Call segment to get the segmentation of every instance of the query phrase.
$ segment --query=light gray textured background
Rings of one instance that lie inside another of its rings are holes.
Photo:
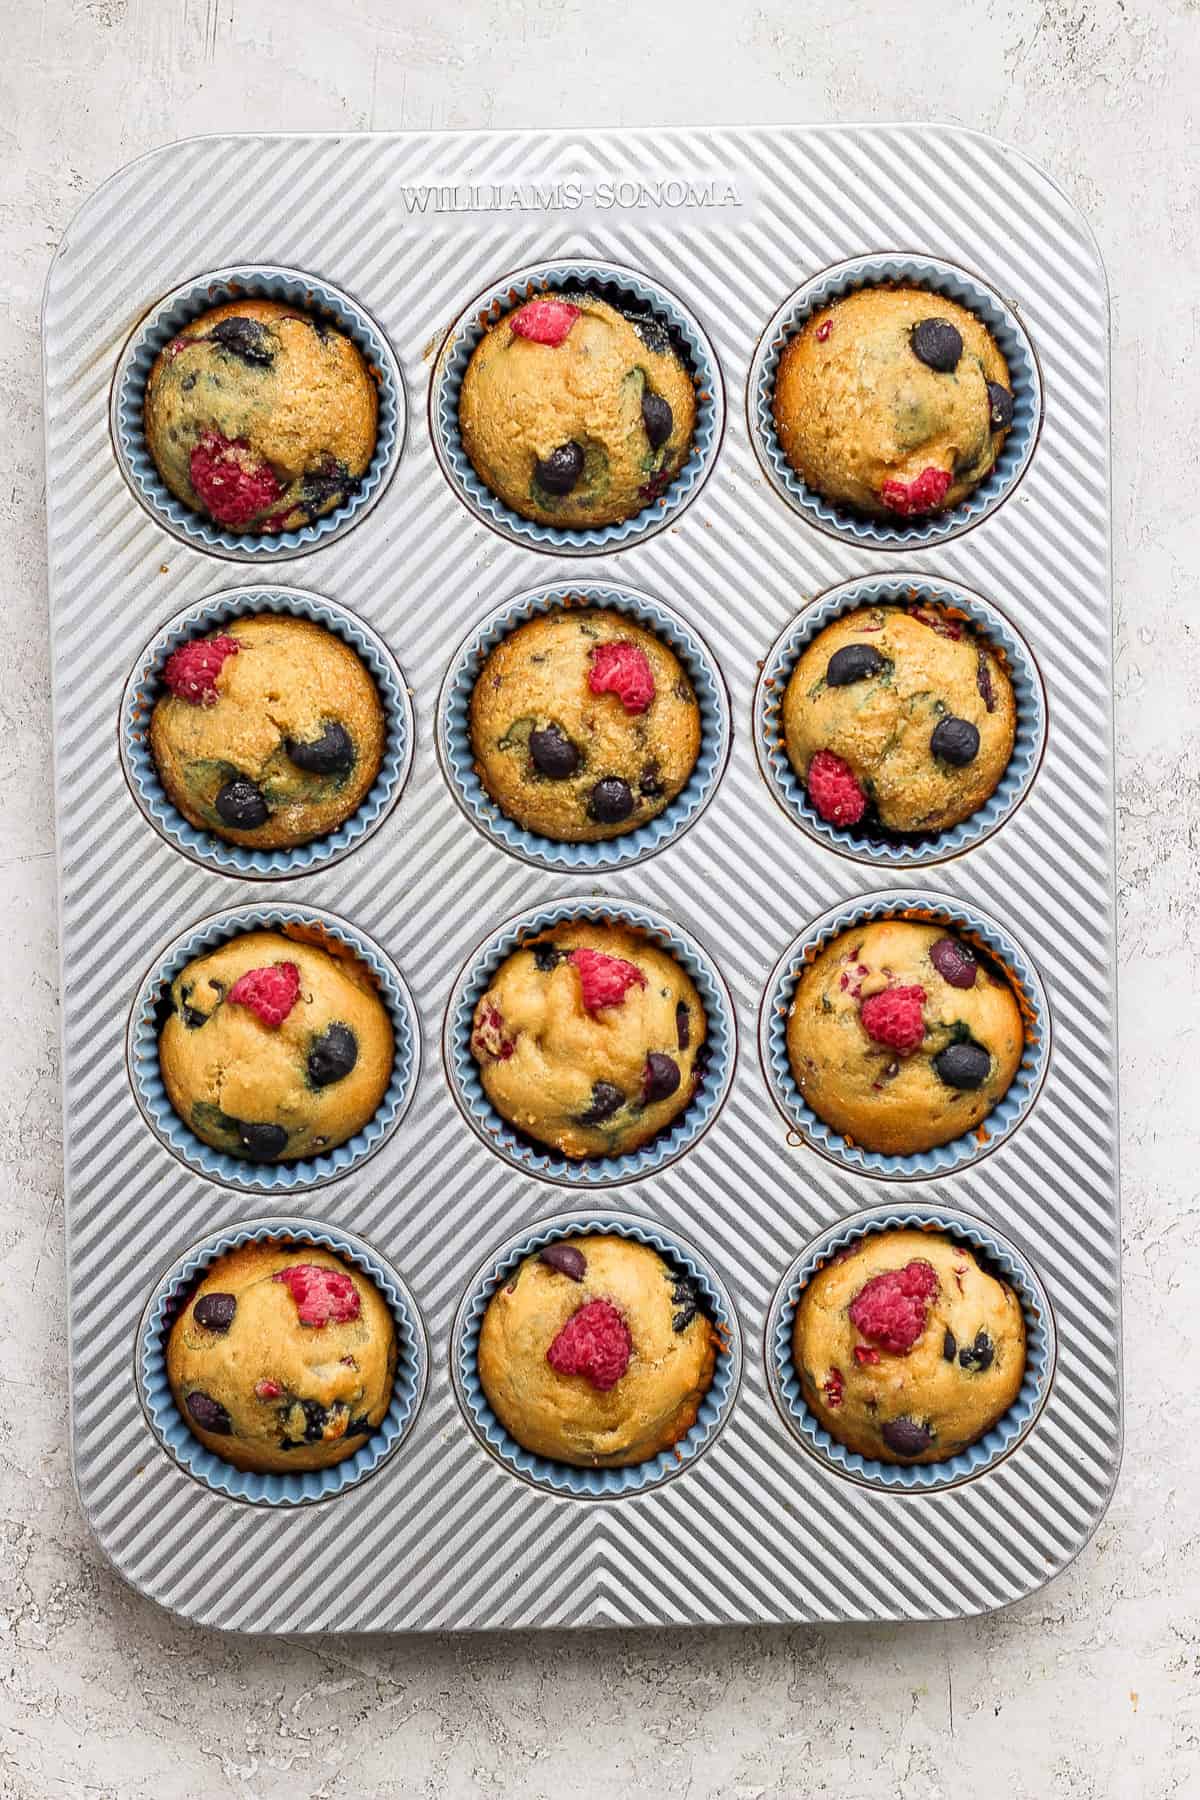
[[[0,613],[7,629],[0,667],[0,1239],[0,1796],[303,1797],[520,1795],[798,1797],[1138,1800],[1200,1793],[1200,1557],[1195,1521],[1200,1411],[1188,1373],[1200,1348],[1196,1311],[1200,1194],[1193,1149],[1200,1103],[1189,904],[1197,898],[1200,640],[1191,622],[1197,549],[1193,291],[1200,209],[1200,11],[1194,1],[833,0],[748,7],[565,0],[328,5],[236,0],[0,0]],[[60,1145],[37,312],[48,257],[74,209],[105,174],[151,145],[201,130],[851,119],[874,117],[954,120],[1010,138],[1054,172],[1095,225],[1113,282],[1122,1048],[1128,1407],[1125,1469],[1112,1509],[1083,1558],[1056,1584],[1005,1615],[957,1626],[575,1638],[255,1643],[181,1627],[128,1593],[92,1550],[71,1486],[66,1438]]]

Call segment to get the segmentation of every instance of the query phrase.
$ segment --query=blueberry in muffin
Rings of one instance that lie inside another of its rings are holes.
[[[295,1161],[328,1150],[356,1135],[375,1115],[389,1083],[394,1053],[392,1026],[366,965],[347,951],[334,954],[315,943],[267,930],[243,934],[190,962],[170,984],[168,1013],[159,1037],[159,1063],[167,1094],[176,1112],[205,1143],[232,1156],[263,1163]]]
[[[703,1004],[691,978],[672,956],[641,933],[625,925],[566,921],[528,941],[504,959],[475,1008],[471,1046],[485,1093],[498,1113],[523,1133],[573,1159],[591,1155],[618,1156],[639,1147],[671,1123],[687,1107],[701,1076],[707,1025]]]
[[[491,1408],[510,1435],[525,1448],[548,1459],[584,1467],[625,1466],[644,1462],[678,1442],[691,1429],[714,1375],[718,1335],[703,1307],[699,1286],[646,1245],[599,1233],[552,1243],[524,1260],[492,1295],[481,1328],[478,1353],[479,1377]]]
[[[358,490],[375,450],[378,404],[375,379],[355,343],[323,318],[272,300],[246,298],[217,307],[188,324],[158,355],[147,382],[144,417],[147,446],[165,486],[185,505],[231,531],[252,534],[296,529],[344,505]]]
[[[479,479],[517,514],[533,521],[570,528],[608,525],[635,516],[662,494],[689,457],[696,414],[695,386],[662,324],[650,315],[627,314],[588,292],[534,298],[493,322],[474,350],[463,379],[458,420],[465,451]]]
[[[1026,1046],[1021,1011],[1010,982],[987,956],[941,926],[891,917],[844,930],[801,971],[788,1015],[786,1037],[790,1066],[801,1095],[817,1115],[847,1140],[871,1151],[907,1156],[943,1144],[975,1129],[1004,1097],[1019,1067]]]
[[[332,832],[357,810],[379,774],[385,743],[385,717],[375,684],[354,649],[314,621],[282,614],[263,614],[234,620],[213,634],[186,642],[168,658],[150,724],[150,746],[162,784],[174,805],[192,825],[247,848],[294,847]]]
[[[310,1245],[273,1240],[244,1244],[215,1260],[171,1326],[166,1358],[168,1380],[179,1411],[196,1437],[210,1450],[239,1469],[264,1473],[294,1473],[327,1468],[353,1455],[382,1422],[389,1407],[397,1361],[397,1343],[391,1311],[371,1280],[330,1252]]]
[[[877,286],[851,293],[814,312],[784,347],[778,365],[773,406],[775,424],[786,458],[808,486],[831,502],[870,515],[907,517],[940,512],[963,501],[994,467],[1013,419],[1014,399],[1007,361],[985,325],[970,311],[939,294],[917,288]]]
[[[796,1308],[792,1351],[805,1402],[832,1437],[863,1457],[893,1463],[933,1463],[949,1459],[982,1437],[1010,1410],[1021,1388],[1026,1364],[1026,1330],[1020,1302],[1009,1284],[984,1270],[970,1248],[941,1234],[897,1228],[866,1236],[833,1257],[805,1285]]]
[[[566,607],[535,617],[509,634],[492,650],[475,681],[470,708],[471,740],[480,781],[505,814],[526,829],[561,842],[608,839],[637,828],[665,810],[686,784],[700,751],[700,713],[691,683],[674,652],[654,634],[623,614],[598,608]]]
[[[997,653],[964,622],[941,607],[886,605],[860,608],[833,621],[805,648],[790,676],[781,708],[787,758],[821,818],[843,826],[855,826],[866,816],[890,832],[934,833],[969,817],[986,802],[1004,775],[1015,742],[1016,708],[1011,681]]]

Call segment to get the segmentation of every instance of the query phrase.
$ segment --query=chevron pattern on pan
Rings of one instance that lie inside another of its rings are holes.
[[[1086,227],[1046,177],[993,141],[949,128],[852,128],[198,139],[156,153],[113,177],[70,227],[48,285],[45,320],[48,488],[60,852],[73,1448],[83,1502],[107,1555],[133,1585],[188,1617],[233,1629],[294,1632],[933,1617],[976,1611],[1025,1595],[1075,1555],[1103,1510],[1120,1453],[1119,1240],[1114,1052],[1107,321],[1103,276]],[[262,890],[195,867],[157,838],[126,793],[115,748],[119,693],[135,654],[169,614],[256,572],[197,554],[161,533],[124,488],[109,441],[106,404],[116,355],[143,312],[164,292],[202,270],[256,259],[309,269],[348,289],[377,316],[402,360],[410,406],[409,442],[394,484],[374,513],[339,542],[262,577],[321,590],[365,616],[391,644],[413,688],[418,745],[407,793],[378,835],[336,867],[284,885],[291,894],[343,914],[383,943],[409,978],[423,1023],[424,1067],[415,1107],[376,1159],[294,1208],[361,1233],[405,1273],[432,1345],[429,1395],[408,1445],[375,1477],[332,1503],[283,1513],[223,1501],[174,1468],[148,1433],[132,1383],[134,1332],[154,1280],[182,1249],[211,1228],[271,1208],[195,1178],[150,1136],[132,1101],[122,1050],[128,1006],[151,957],[184,925]],[[720,356],[730,404],[726,438],[710,481],[674,528],[622,554],[570,563],[570,576],[620,579],[661,597],[696,623],[716,652],[734,697],[735,755],[712,807],[682,842],[602,886],[675,916],[711,949],[736,998],[742,1049],[733,1090],[717,1125],[680,1163],[610,1199],[692,1237],[725,1278],[741,1317],[747,1352],[741,1392],[726,1431],[686,1474],[647,1495],[600,1505],[542,1495],[489,1459],[462,1421],[449,1379],[449,1328],[465,1281],[489,1248],[523,1224],[579,1202],[506,1167],[473,1138],[450,1101],[438,1049],[443,1009],[459,965],[496,922],[537,900],[588,885],[531,871],[473,833],[447,793],[434,757],[431,711],[447,660],[473,621],[504,596],[564,574],[564,564],[496,537],[462,509],[435,466],[426,421],[431,352],[467,300],[508,268],[572,254],[626,263],[673,287],[701,318]],[[1044,1092],[1026,1124],[995,1155],[953,1179],[883,1190],[790,1145],[756,1063],[756,1013],[765,976],[783,945],[817,912],[893,880],[821,849],[782,818],[759,777],[748,736],[756,662],[799,606],[836,581],[901,565],[814,533],[763,482],[747,434],[744,379],[760,328],[786,294],[822,266],[869,249],[921,249],[972,268],[1020,309],[1043,363],[1047,417],[1032,467],[1013,497],[984,525],[909,563],[980,589],[1014,617],[1039,657],[1051,704],[1047,757],[1029,801],[989,843],[926,874],[925,885],[969,899],[1003,920],[1042,968],[1054,1015],[1054,1056]],[[978,1481],[928,1499],[879,1496],[832,1475],[798,1449],[777,1418],[762,1367],[762,1330],[774,1286],[805,1241],[836,1219],[880,1200],[917,1197],[982,1215],[1028,1249],[1056,1308],[1060,1360],[1047,1409],[1018,1452]],[[669,177],[732,178],[741,207],[410,215],[401,184]]]

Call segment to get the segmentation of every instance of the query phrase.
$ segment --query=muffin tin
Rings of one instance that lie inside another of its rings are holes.
[[[81,1500],[101,1548],[134,1587],[194,1621],[247,1631],[412,1630],[956,1617],[1028,1595],[1076,1556],[1105,1511],[1120,1456],[1119,1233],[1115,1071],[1107,311],[1103,271],[1087,227],[1049,179],[1004,145],[957,128],[909,127],[198,138],[141,159],[102,187],[71,225],[48,282],[45,310],[48,497],[60,891],[73,1458]],[[395,1276],[430,1356],[398,1444],[317,1505],[285,1505],[188,1472],[194,1438],[164,1447],[143,1406],[142,1324],[197,1248],[275,1221],[251,1219],[238,1168],[190,1166],[142,1115],[126,1060],[126,1034],[146,972],[220,913],[264,910],[259,873],[207,859],[145,819],[123,774],[115,723],[136,657],[180,617],[263,583],[363,622],[406,676],[416,723],[408,782],[337,856],[276,874],[270,897],[287,913],[326,912],[405,974],[418,1035],[405,1114],[297,1206],[302,1229],[363,1247]],[[658,918],[706,956],[731,1013],[726,1095],[675,1154],[630,1171],[610,1209],[589,1186],[589,1220],[624,1221],[695,1258],[729,1315],[742,1354],[700,1455],[604,1496],[529,1479],[463,1410],[471,1363],[460,1328],[490,1270],[516,1246],[558,1229],[584,1196],[467,1125],[437,1042],[464,970],[516,918],[567,903]],[[756,758],[755,686],[775,644],[830,589],[898,574],[976,594],[1013,628],[1045,690],[1039,764],[1022,800],[928,871],[826,842],[785,815]],[[439,698],[463,644],[537,587],[616,587],[672,614],[710,655],[733,722],[728,765],[687,829],[622,866],[544,866],[468,818],[435,749]],[[1041,985],[1054,1028],[1022,1117],[986,1157],[894,1177],[815,1152],[777,1105],[753,1044],[774,967],[797,938],[884,890],[917,904],[927,882],[946,904],[996,925]],[[884,245],[917,274],[945,264],[995,296],[1030,348],[1029,426],[1003,494],[902,545],[809,516],[760,461],[759,377],[795,297]],[[495,517],[438,462],[441,383],[459,323],[529,270],[616,267],[680,307],[713,369],[713,427],[685,485],[641,529],[585,543],[545,541]],[[126,373],[167,311],[235,271],[248,284],[292,270],[361,313],[395,377],[397,429],[366,503],[300,542],[237,542],[155,508],[133,468]],[[786,1415],[771,1323],[804,1266],[881,1208],[957,1221],[1012,1257],[1044,1299],[1048,1349],[1011,1436],[944,1480],[868,1482]]]

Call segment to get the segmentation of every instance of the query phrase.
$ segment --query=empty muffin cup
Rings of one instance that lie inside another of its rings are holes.
[[[724,393],[715,351],[698,320],[673,294],[646,276],[613,264],[566,260],[525,266],[476,297],[452,325],[434,365],[430,394],[430,432],[441,469],[458,497],[479,520],[512,541],[550,553],[582,555],[628,547],[662,530],[684,512],[712,470],[724,427]],[[649,487],[641,511],[618,522],[572,528],[539,522],[517,513],[483,482],[467,456],[459,420],[459,405],[466,368],[488,329],[509,312],[533,298],[566,295],[582,289],[624,313],[664,331],[693,380],[696,415],[689,456],[661,493]]]
[[[610,1499],[644,1492],[686,1471],[710,1447],[731,1413],[740,1381],[742,1358],[740,1327],[731,1300],[720,1278],[696,1250],[661,1225],[626,1214],[599,1214],[584,1211],[563,1214],[513,1236],[492,1253],[467,1286],[451,1334],[453,1376],[457,1397],[470,1427],[483,1446],[517,1476],[546,1491],[581,1499]],[[692,1283],[715,1330],[718,1348],[712,1380],[692,1426],[678,1442],[645,1461],[625,1466],[587,1467],[549,1459],[523,1448],[499,1422],[485,1395],[478,1371],[479,1336],[490,1299],[520,1262],[549,1245],[599,1234],[612,1235],[647,1246]]]
[[[406,404],[400,367],[381,326],[348,294],[324,281],[297,271],[270,265],[242,264],[201,276],[174,289],[153,306],[126,344],[118,361],[111,395],[111,426],[118,463],[136,499],[167,533],[193,548],[237,561],[256,562],[294,557],[343,535],[376,504],[393,476],[403,448],[406,424]],[[354,343],[375,383],[378,405],[375,445],[368,467],[344,502],[300,527],[255,534],[229,529],[185,504],[166,487],[147,446],[144,416],[147,383],[158,355],[187,325],[219,305],[252,299],[278,301],[326,322]]]
[[[935,257],[895,252],[855,257],[826,269],[790,294],[766,325],[751,363],[746,394],[751,439],[765,476],[783,501],[799,516],[826,533],[859,548],[887,550],[924,548],[949,540],[983,520],[1009,496],[1029,466],[1040,430],[1043,402],[1040,370],[1029,335],[1013,310],[995,290],[967,271]],[[961,502],[943,512],[910,517],[877,518],[830,501],[808,485],[787,459],[778,435],[773,410],[779,360],[784,347],[814,312],[861,289],[888,286],[916,287],[947,298],[976,316],[990,333],[1008,364],[1012,386],[1012,422],[993,468]]]
[[[428,1370],[427,1340],[416,1304],[398,1272],[361,1238],[314,1221],[289,1217],[271,1218],[235,1225],[210,1234],[174,1262],[157,1283],[143,1313],[137,1336],[134,1377],[147,1422],[162,1448],[188,1474],[221,1496],[261,1506],[294,1507],[340,1495],[375,1473],[397,1451],[414,1424],[425,1392]],[[240,1469],[213,1452],[198,1439],[177,1406],[168,1378],[166,1352],[172,1325],[195,1287],[219,1257],[245,1244],[271,1242],[329,1250],[368,1277],[390,1309],[396,1335],[397,1361],[390,1402],[382,1422],[352,1456],[320,1470],[265,1474]]]
[[[404,676],[383,639],[353,613],[315,593],[293,588],[248,587],[227,590],[175,615],[144,648],[131,671],[122,696],[119,737],[123,769],[136,803],[159,835],[193,861],[226,874],[249,879],[277,879],[309,873],[339,861],[377,829],[398,801],[411,767],[414,733],[412,706]],[[165,791],[150,746],[150,719],[163,688],[162,675],[168,658],[180,645],[216,632],[236,619],[271,613],[310,620],[331,632],[358,655],[374,682],[384,714],[386,735],[382,762],[374,782],[354,813],[328,834],[292,847],[266,850],[237,845],[188,822]]]
[[[766,983],[759,1019],[759,1052],[768,1088],[785,1121],[804,1143],[844,1169],[878,1178],[906,1181],[950,1174],[978,1161],[1008,1139],[1027,1116],[1042,1087],[1050,1057],[1051,1021],[1046,993],[1035,966],[1004,928],[976,909],[950,897],[920,890],[890,890],[845,902],[823,914],[794,939],[776,963]],[[868,1150],[847,1138],[818,1115],[801,1094],[790,1061],[787,1039],[788,1019],[800,976],[821,951],[841,934],[886,918],[943,926],[994,963],[1010,983],[1021,1017],[1025,1045],[1009,1088],[977,1126],[946,1142],[908,1154]]]
[[[1046,699],[1040,673],[1025,640],[994,605],[957,584],[907,573],[859,578],[838,585],[811,603],[783,632],[768,652],[755,688],[753,708],[754,745],[761,772],[787,816],[826,847],[857,860],[892,868],[915,868],[948,859],[982,843],[1012,816],[1028,793],[1041,763],[1047,731]],[[969,627],[1000,660],[1011,682],[1016,708],[1015,740],[1008,764],[990,797],[968,818],[941,830],[918,834],[892,832],[867,818],[855,826],[840,826],[821,818],[789,759],[782,724],[783,699],[794,667],[821,630],[850,612],[879,605],[932,610]]]
[[[930,1494],[978,1477],[1005,1459],[1028,1435],[1045,1403],[1053,1377],[1056,1349],[1055,1319],[1042,1283],[1023,1253],[990,1225],[963,1213],[936,1206],[912,1205],[896,1208],[883,1206],[857,1214],[832,1226],[807,1246],[786,1273],[775,1294],[768,1315],[765,1340],[769,1387],[785,1425],[802,1447],[828,1469],[872,1489],[898,1494]],[[793,1335],[798,1301],[805,1286],[833,1258],[868,1235],[898,1229],[940,1233],[969,1247],[987,1272],[1007,1282],[1020,1303],[1026,1331],[1026,1359],[1023,1380],[1012,1406],[975,1442],[943,1461],[911,1464],[866,1457],[835,1439],[805,1403],[794,1357]]]
[[[443,1057],[452,1094],[470,1127],[487,1147],[522,1172],[570,1187],[589,1189],[613,1186],[659,1172],[692,1148],[705,1133],[725,1101],[732,1082],[736,1056],[736,1031],[732,999],[716,965],[692,935],[660,914],[622,900],[599,897],[560,900],[528,909],[496,929],[471,955],[452,986],[443,1025]],[[571,921],[620,925],[641,934],[676,961],[695,986],[706,1014],[706,1041],[696,1090],[672,1122],[639,1147],[614,1155],[594,1154],[573,1157],[525,1135],[496,1110],[484,1089],[471,1045],[476,1007],[501,964],[524,943],[555,926]]]
[[[437,743],[442,766],[452,793],[466,816],[485,836],[530,864],[556,871],[612,870],[640,862],[677,840],[702,814],[716,790],[728,760],[731,733],[729,695],[712,654],[700,636],[665,604],[633,589],[595,581],[573,584],[564,582],[534,589],[498,606],[479,623],[455,653],[444,679],[437,709]],[[621,613],[659,638],[679,659],[693,687],[700,717],[700,748],[695,766],[683,788],[661,813],[619,836],[592,842],[562,842],[525,828],[506,815],[482,784],[472,745],[470,711],[475,682],[486,659],[504,638],[532,618],[565,609],[605,609]]]
[[[420,1063],[420,1031],[415,1005],[400,970],[373,940],[338,916],[310,906],[260,904],[234,907],[216,914],[178,935],[155,959],[134,1000],[127,1028],[126,1056],[134,1096],[146,1122],[162,1145],[194,1172],[225,1187],[260,1195],[281,1196],[320,1186],[362,1166],[397,1129],[415,1094]],[[190,962],[246,934],[269,930],[328,951],[355,957],[370,976],[390,1022],[394,1043],[392,1069],[382,1100],[368,1123],[350,1138],[317,1155],[290,1162],[258,1162],[220,1150],[203,1141],[177,1113],[168,1096],[160,1064],[159,1037],[171,982]]]

